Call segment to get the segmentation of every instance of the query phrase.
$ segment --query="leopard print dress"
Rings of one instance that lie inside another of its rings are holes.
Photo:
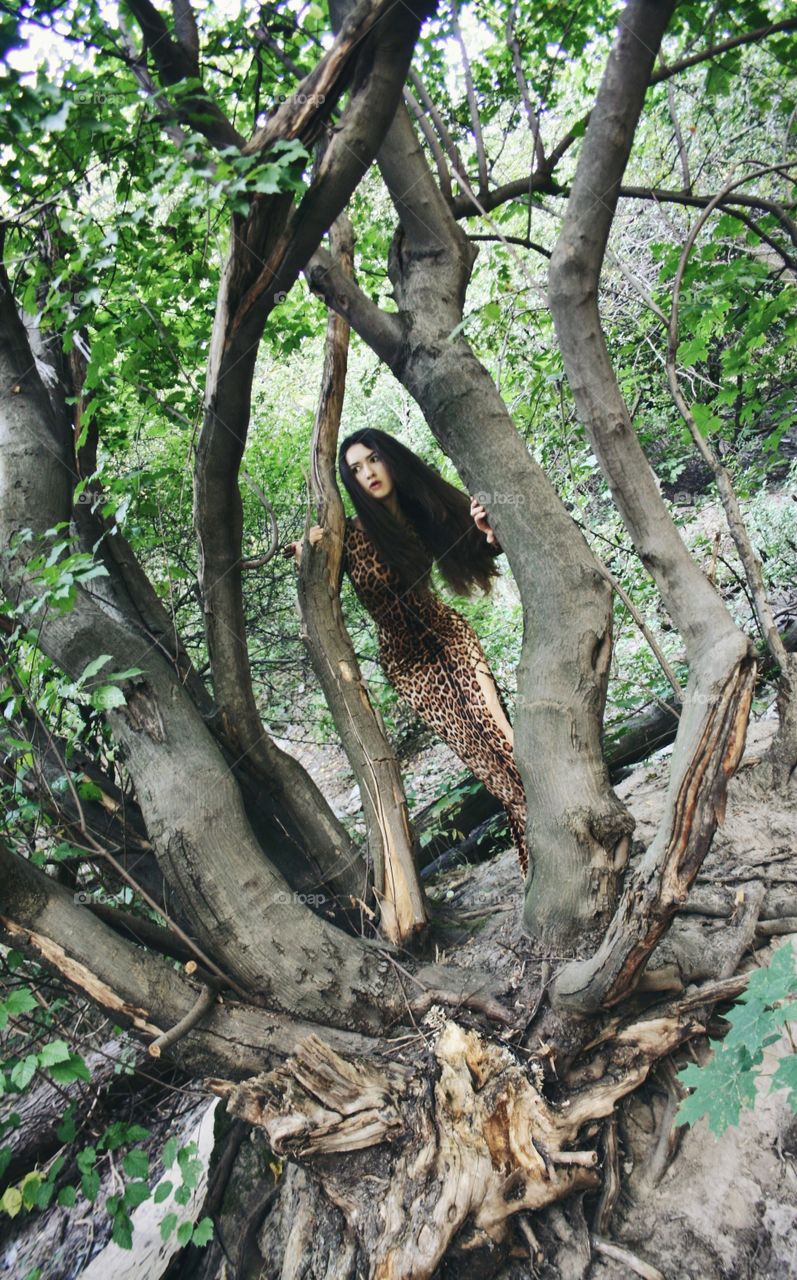
[[[348,519],[346,525],[344,564],[358,598],[377,625],[379,660],[387,679],[431,729],[435,731],[505,808],[524,877],[529,867],[525,835],[527,805],[522,781],[513,758],[512,746],[490,710],[474,669],[479,661],[490,672],[480,642],[467,621],[435,594],[402,589],[397,573],[384,561],[366,532]]]

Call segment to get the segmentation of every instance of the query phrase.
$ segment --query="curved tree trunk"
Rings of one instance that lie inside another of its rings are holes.
[[[675,4],[673,0],[632,0],[623,15],[586,134],[564,222],[549,268],[551,308],[569,380],[580,415],[639,556],[656,581],[667,609],[684,640],[691,673],[675,744],[665,818],[647,854],[639,879],[628,885],[614,921],[593,960],[568,966],[556,980],[556,1000],[583,1011],[614,1002],[630,989],[672,914],[685,898],[724,811],[725,790],[743,749],[755,673],[753,645],[735,624],[716,591],[687,550],[667,510],[633,428],[611,365],[597,309],[599,275],[621,182],[659,43]],[[552,892],[556,892],[558,869],[552,862],[546,872]]]

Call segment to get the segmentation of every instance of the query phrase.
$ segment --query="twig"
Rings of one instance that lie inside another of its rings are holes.
[[[576,1165],[586,1167],[595,1167],[598,1163],[598,1152],[594,1151],[563,1151],[551,1153],[549,1158],[553,1164],[560,1165]]]
[[[458,171],[464,171],[464,167],[457,148],[423,82],[415,71],[411,71],[409,78],[412,87],[424,109],[433,123],[451,164],[453,176],[458,177]]]
[[[434,159],[441,191],[445,199],[450,202],[452,195],[450,175],[447,167],[444,153],[433,128],[423,108],[409,88],[405,86],[404,93],[405,102],[409,105],[419,124],[431,151]]]
[[[194,1005],[178,1023],[151,1042],[148,1047],[148,1054],[156,1059],[161,1056],[162,1051],[173,1045],[198,1023],[201,1018],[208,1012],[216,1001],[217,991],[215,985],[206,984],[202,989]]]
[[[451,0],[452,27],[455,39],[459,47],[462,59],[468,104],[477,153],[479,189],[480,194],[487,193],[488,179],[486,157],[478,107],[469,59],[458,21],[457,0]]]
[[[265,509],[269,519],[270,531],[270,541],[268,551],[261,556],[246,560],[242,559],[240,563],[240,569],[245,570],[261,567],[270,561],[278,550],[279,540],[277,522],[272,505],[261,488],[242,467],[242,474],[246,483],[258,498]]]
[[[597,566],[601,574],[612,587],[629,611],[655,656],[680,702],[684,701],[684,692],[666,658],[643,617],[621,585],[605,564],[596,558]]]
[[[539,114],[532,106],[527,83],[523,69],[519,46],[515,34],[515,22],[517,14],[517,1],[510,9],[506,25],[506,38],[511,52],[514,71],[528,120],[532,136],[536,166],[538,170],[544,170],[546,163],[545,154],[540,134],[540,125]]]
[[[644,1280],[665,1280],[663,1273],[651,1265],[645,1262],[629,1250],[605,1239],[595,1234],[590,1234],[590,1243],[593,1250],[623,1264]]]

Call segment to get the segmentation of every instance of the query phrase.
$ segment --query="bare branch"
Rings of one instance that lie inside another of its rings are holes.
[[[37,960],[59,974],[120,1023],[149,1040],[169,1034],[164,1028],[177,1026],[197,1010],[197,985],[170,962],[119,936],[92,913],[74,902],[72,893],[28,862],[12,854],[0,839],[0,866],[4,889],[0,930],[6,944],[31,952]],[[193,1025],[179,1041],[172,1041],[169,1055],[189,1070],[206,1074],[209,1063],[237,1078],[262,1070],[264,1063],[285,1060],[307,1034],[317,1033],[338,1050],[360,1053],[373,1052],[377,1045],[367,1037],[298,1020],[261,1008],[233,1001],[213,1004],[203,1026]]]
[[[515,32],[515,27],[518,5],[515,0],[508,15],[506,25],[506,38],[511,52],[513,67],[532,136],[535,159],[535,169],[542,172],[546,167],[546,159],[540,132],[540,121],[538,112],[532,106],[528,86],[523,69],[520,51]]]
[[[459,24],[457,8],[457,0],[450,0],[454,37],[459,47],[463,68],[472,129],[477,151],[478,176],[480,193],[486,192],[488,184],[487,164],[478,106],[469,58]]]
[[[456,145],[447,129],[437,108],[421,79],[415,71],[411,69],[409,79],[418,100],[434,125],[435,129],[452,166],[458,173],[465,173],[465,168]]]
[[[452,198],[451,178],[444,154],[434,130],[426,114],[409,88],[405,86],[404,91],[404,100],[411,109],[420,126],[435,161],[440,188],[446,200],[450,202]]]
[[[688,68],[714,58],[733,49],[747,44],[760,42],[771,35],[797,28],[797,18],[792,17],[773,24],[769,24],[729,38],[717,44],[665,66],[651,76],[650,82],[651,86],[666,80]]]

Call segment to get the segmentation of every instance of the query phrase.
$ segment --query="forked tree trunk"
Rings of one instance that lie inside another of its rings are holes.
[[[610,788],[599,742],[611,650],[611,593],[585,540],[524,444],[487,370],[474,355],[461,331],[464,301],[475,253],[451,213],[429,171],[404,107],[398,111],[379,155],[379,164],[401,220],[390,254],[389,271],[399,309],[398,316],[380,311],[320,254],[311,265],[310,284],[353,325],[413,395],[445,452],[452,458],[471,493],[487,493],[485,504],[518,583],[524,608],[524,641],[518,676],[515,753],[529,803],[527,837],[532,865],[527,886],[527,915],[540,950],[570,951],[599,940],[613,912],[633,822]],[[557,893],[546,893],[538,870],[553,859],[557,866]]]

